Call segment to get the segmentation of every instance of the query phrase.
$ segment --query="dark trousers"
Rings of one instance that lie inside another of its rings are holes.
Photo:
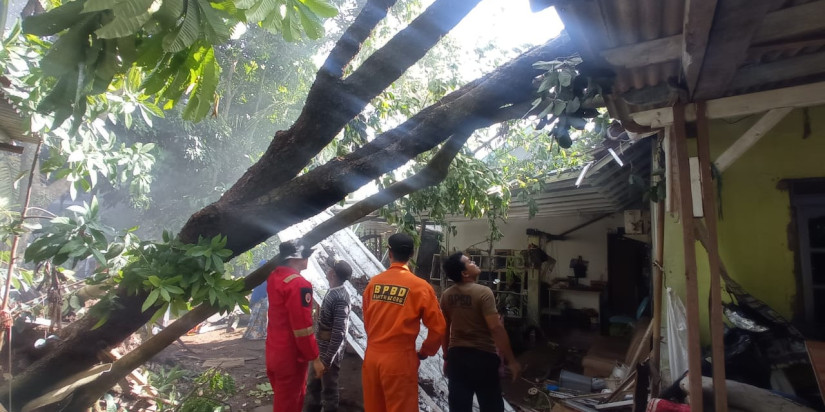
[[[316,378],[314,370],[310,366],[307,387],[306,401],[304,410],[307,412],[332,412],[338,410],[339,400],[339,393],[338,382],[340,366],[333,364],[328,367],[327,371],[323,374],[321,378]]]
[[[448,387],[449,391],[448,400],[451,412],[470,412],[473,408],[473,394],[477,397],[478,402],[481,412],[500,412],[504,410],[500,380],[498,372],[501,359],[496,354],[472,348],[455,347],[449,349],[447,361],[447,376],[449,380]]]

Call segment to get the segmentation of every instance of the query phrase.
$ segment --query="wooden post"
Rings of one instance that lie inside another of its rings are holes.
[[[727,412],[727,392],[725,376],[724,337],[724,329],[722,315],[721,286],[720,273],[721,261],[718,249],[716,197],[712,178],[709,142],[709,127],[706,112],[706,103],[701,101],[697,103],[697,143],[700,173],[705,224],[708,232],[707,248],[710,271],[709,307],[712,353],[712,359],[715,407],[716,412]]]
[[[664,228],[665,202],[670,199],[659,199],[659,201],[654,203],[655,217],[655,241],[652,288],[653,300],[653,317],[651,322],[653,330],[652,349],[650,357],[651,379],[651,397],[657,397],[659,393],[660,377],[661,328],[663,283]],[[653,149],[657,155],[659,151],[657,145],[653,145]],[[657,162],[657,156],[653,156],[654,162]],[[665,139],[670,138],[666,134]]]
[[[690,180],[685,123],[684,105],[680,103],[673,107],[674,122],[673,127],[673,145],[675,150],[679,181],[679,191],[674,193],[678,200],[677,204],[683,229],[683,239],[686,285],[686,301],[688,336],[687,349],[688,347],[689,383],[691,388],[702,388],[701,356],[698,288],[692,203],[690,189]],[[689,401],[692,411],[702,412],[702,391],[692,390],[689,395]]]

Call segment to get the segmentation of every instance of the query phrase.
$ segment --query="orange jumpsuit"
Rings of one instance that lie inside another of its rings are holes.
[[[291,267],[279,266],[268,277],[267,290],[269,302],[266,347],[266,364],[267,374],[273,389],[274,412],[300,412],[303,406],[309,362],[319,356],[319,350],[315,339],[312,321],[312,285]]]
[[[362,380],[364,396],[364,408],[366,412],[418,412],[418,367],[420,362],[416,352],[416,339],[419,333],[421,320],[428,329],[428,335],[420,350],[423,355],[430,356],[436,355],[446,330],[445,320],[440,310],[439,303],[432,286],[424,280],[411,273],[405,264],[393,263],[388,270],[372,278],[363,294],[362,308],[367,339],[367,346],[362,369]]]

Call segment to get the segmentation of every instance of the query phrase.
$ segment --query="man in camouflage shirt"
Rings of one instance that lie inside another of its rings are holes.
[[[338,378],[341,359],[344,353],[345,339],[349,324],[349,316],[351,304],[349,295],[343,284],[351,277],[352,269],[348,263],[339,260],[334,262],[326,273],[330,288],[324,298],[318,318],[318,328],[316,335],[320,353],[320,359],[326,367],[326,372],[320,379],[310,372],[307,390],[306,406],[305,411],[310,412],[320,412],[322,408],[324,412],[337,411],[339,402]]]

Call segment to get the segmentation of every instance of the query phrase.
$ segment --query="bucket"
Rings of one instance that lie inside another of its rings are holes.
[[[589,393],[592,391],[592,378],[565,370],[562,370],[559,379],[559,385],[560,387],[574,390],[582,392]]]

